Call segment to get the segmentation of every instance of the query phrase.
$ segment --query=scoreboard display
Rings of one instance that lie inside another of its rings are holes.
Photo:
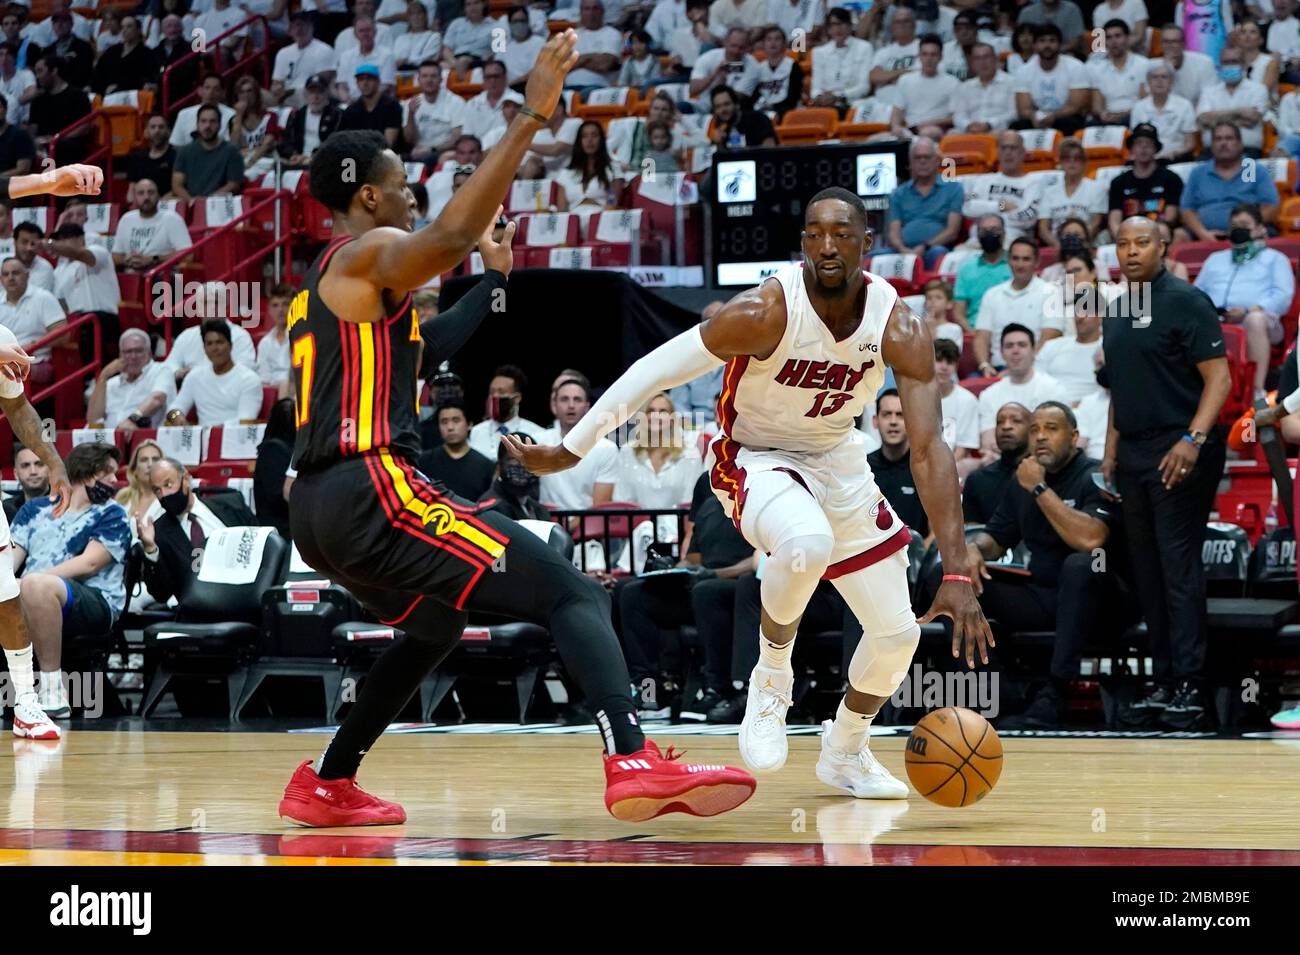
[[[882,229],[891,195],[908,177],[908,144],[896,141],[800,147],[762,147],[716,154],[709,200],[712,205],[712,246],[715,287],[753,286],[800,255],[800,239],[806,203],[820,190],[837,185],[854,192],[865,201],[873,229]]]

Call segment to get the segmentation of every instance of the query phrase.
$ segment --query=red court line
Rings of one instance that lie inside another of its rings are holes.
[[[610,863],[738,865],[753,864],[820,865],[840,862],[898,865],[1279,866],[1300,864],[1300,850],[1119,847],[939,846],[893,844],[826,846],[815,843],[733,843],[646,841],[622,842],[536,839],[491,839],[416,837],[377,834],[337,835],[302,831],[280,834],[35,829],[31,830],[0,830],[0,848],[123,852],[401,859],[444,859],[478,861],[543,861],[573,863]]]

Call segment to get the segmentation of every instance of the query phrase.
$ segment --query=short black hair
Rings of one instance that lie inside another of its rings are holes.
[[[19,441],[15,441],[13,447],[13,456],[15,464],[18,454],[26,450],[31,450],[35,454],[35,450],[29,448]]]
[[[641,42],[647,46],[653,46],[653,41],[649,33],[642,29],[635,29],[629,32],[629,39]]]
[[[218,121],[220,121],[221,114],[218,106],[211,104],[202,104],[195,113],[196,122],[201,119],[204,113],[209,111],[217,113]]]
[[[1040,253],[1039,246],[1032,240],[1024,236],[1020,236],[1013,240],[1008,247],[1008,251],[1018,245],[1028,245],[1036,258]]]
[[[1113,18],[1106,21],[1103,25],[1103,32],[1107,32],[1113,28],[1118,28],[1122,30],[1125,36],[1130,35],[1131,30],[1127,22],[1118,18]]]
[[[69,481],[73,484],[83,483],[92,479],[112,461],[115,470],[120,465],[121,455],[116,446],[90,442],[78,445],[71,450],[65,460],[66,471]]]
[[[558,383],[555,390],[557,394],[560,389],[569,385],[575,385],[581,388],[588,403],[591,403],[591,389],[588,381],[574,377],[566,377]]]
[[[1054,36],[1059,42],[1063,42],[1063,34],[1060,28],[1053,23],[1042,23],[1034,26],[1034,34],[1035,40],[1045,36]]]
[[[471,421],[470,415],[466,403],[461,399],[452,397],[446,399],[439,403],[434,413],[434,420],[437,421],[442,411],[449,408],[461,411],[467,422]]]
[[[999,339],[1000,344],[1004,342],[1007,335],[1011,333],[1021,332],[1025,334],[1029,337],[1031,347],[1035,345],[1036,338],[1033,330],[1022,324],[1016,323],[1010,323],[1002,329]]]
[[[888,397],[894,397],[899,398],[901,404],[901,396],[896,388],[887,388],[879,393],[876,397],[877,410],[881,401]]]
[[[720,94],[724,94],[730,97],[735,105],[740,106],[740,98],[737,92],[729,86],[725,85],[719,85],[713,89],[710,95],[710,102],[712,105]]]
[[[1034,410],[1034,413],[1047,409],[1055,409],[1061,411],[1064,415],[1072,430],[1077,430],[1077,419],[1075,414],[1069,406],[1057,400],[1047,400],[1038,404]]]
[[[57,71],[62,76],[65,66],[64,60],[56,55],[49,53],[39,57],[39,62],[45,65],[48,70]]]
[[[1263,224],[1262,212],[1258,203],[1240,203],[1232,208],[1230,218],[1243,213],[1250,215],[1257,225]]]
[[[71,239],[76,238],[84,238],[85,232],[84,228],[80,224],[74,223],[66,223],[53,232],[50,237],[55,240]]]
[[[507,377],[514,381],[516,389],[521,393],[527,390],[528,380],[526,375],[523,370],[516,365],[510,364],[504,364],[497,367],[493,373],[493,377]]]
[[[211,318],[202,322],[200,326],[200,338],[204,340],[209,333],[216,333],[222,336],[228,343],[232,343],[232,336],[229,325],[225,319],[221,318]]]
[[[843,7],[833,7],[828,12],[826,18],[827,22],[835,20],[852,26],[852,17],[849,11]]]
[[[39,226],[32,222],[28,221],[24,221],[15,225],[13,229],[13,234],[15,239],[24,232],[34,232],[37,238],[44,238],[44,232]]]
[[[954,341],[947,338],[936,338],[934,341],[935,359],[957,363],[960,359],[960,350]]]
[[[820,202],[831,200],[847,203],[857,216],[865,229],[868,221],[867,212],[864,202],[858,195],[842,187],[830,187],[817,192],[808,203],[805,209],[805,223],[808,214],[814,205]]]
[[[376,130],[349,130],[333,132],[317,149],[309,164],[310,195],[333,212],[346,212],[361,185],[376,185],[382,160],[388,145],[383,135]],[[347,176],[342,175],[346,168],[355,174]]]
[[[918,44],[918,50],[922,47],[929,45],[938,46],[942,52],[944,42],[938,34],[930,33],[920,37]]]

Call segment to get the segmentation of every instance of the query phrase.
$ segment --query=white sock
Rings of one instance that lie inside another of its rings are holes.
[[[791,659],[794,642],[793,638],[783,645],[773,644],[760,630],[759,638],[760,648],[759,666],[768,669],[792,673]]]
[[[871,724],[876,714],[864,714],[853,711],[848,708],[845,701],[841,700],[827,741],[831,749],[844,753],[855,754],[861,751],[867,743]]]
[[[10,676],[10,681],[14,688],[15,699],[21,699],[25,696],[32,696],[36,693],[32,665],[33,646],[29,645],[19,650],[5,649],[4,651]]]
[[[40,691],[57,702],[63,702],[65,698],[65,692],[63,680],[63,673],[60,669],[55,671],[40,671]]]

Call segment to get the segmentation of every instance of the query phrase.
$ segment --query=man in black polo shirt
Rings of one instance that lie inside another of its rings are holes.
[[[127,158],[128,182],[134,183],[142,179],[148,179],[156,184],[161,191],[170,191],[177,152],[175,147],[170,144],[171,126],[163,114],[153,114],[148,119],[145,129],[145,144],[142,148],[131,153]]]
[[[734,149],[753,146],[776,146],[776,133],[769,119],[761,112],[742,109],[740,97],[731,87],[719,86],[711,92],[711,105],[713,121],[712,141],[721,150]]]
[[[0,95],[0,176],[12,176],[29,174],[32,170],[35,158],[35,146],[31,136],[22,128],[8,122],[8,99]]]
[[[1000,455],[998,459],[968,475],[963,487],[962,499],[964,520],[968,524],[985,524],[992,516],[1028,447],[1030,412],[1024,405],[1016,402],[1008,402],[1000,407],[996,417],[995,442]]]
[[[471,501],[477,501],[491,486],[494,478],[495,464],[490,459],[469,447],[468,438],[470,425],[464,400],[453,399],[445,401],[438,406],[435,416],[442,443],[424,452],[418,460],[418,468],[426,476],[440,482],[457,495]]]
[[[910,450],[903,417],[901,399],[896,389],[887,389],[877,397],[876,410],[873,422],[881,438],[881,447],[867,456],[868,463],[878,486],[890,506],[904,523],[923,537],[929,537],[929,521],[918,495],[910,468]]]
[[[400,105],[393,96],[385,92],[381,86],[379,71],[375,65],[362,63],[356,67],[356,83],[362,95],[344,110],[340,121],[339,130],[374,130],[383,134],[390,148],[398,149],[401,128],[404,124]]]
[[[1103,329],[1104,363],[1097,380],[1111,391],[1111,416],[1102,471],[1119,490],[1135,584],[1149,632],[1157,685],[1135,703],[1130,720],[1159,716],[1165,726],[1184,730],[1202,723],[1205,707],[1203,680],[1206,645],[1206,599],[1201,553],[1206,523],[1224,467],[1227,448],[1215,425],[1232,384],[1217,310],[1207,295],[1163,269],[1166,248],[1154,221],[1137,217],[1124,220],[1117,235],[1116,252],[1130,291],[1109,303]]]
[[[1020,462],[998,506],[982,531],[976,532],[968,543],[974,585],[986,615],[1000,623],[999,652],[1015,647],[1009,636],[1017,631],[1056,630],[1049,681],[1020,718],[1006,722],[1007,728],[1056,728],[1063,718],[1065,691],[1070,681],[1078,678],[1081,651],[1089,635],[1099,626],[1104,609],[1108,627],[1123,619],[1123,590],[1104,550],[1110,537],[1113,505],[1105,501],[1092,476],[1100,465],[1076,447],[1078,432],[1073,411],[1060,401],[1041,403],[1032,414],[1029,432],[1029,453]],[[1031,553],[1027,576],[998,568],[991,564],[1023,541]]]
[[[1113,179],[1109,189],[1108,230],[1115,236],[1123,219],[1136,216],[1165,221],[1172,228],[1178,224],[1183,183],[1179,176],[1156,162],[1155,157],[1162,147],[1156,126],[1144,123],[1135,127],[1128,137],[1127,142],[1132,160],[1132,168]]]
[[[91,114],[91,100],[84,91],[70,85],[62,74],[64,66],[56,56],[44,56],[35,62],[34,73],[40,91],[30,104],[29,115],[29,131],[34,135],[38,148],[45,149],[49,138],[64,131],[77,120]],[[62,135],[57,145],[57,160],[59,164],[79,162],[89,153],[91,141],[98,127],[96,123],[88,123],[73,133]]]

